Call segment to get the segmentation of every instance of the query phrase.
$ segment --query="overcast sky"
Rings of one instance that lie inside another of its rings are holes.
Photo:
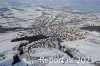
[[[3,3],[7,4],[8,3],[13,5],[17,5],[27,3],[27,4],[30,3],[40,4],[49,5],[58,5],[56,6],[61,5],[59,6],[64,5],[72,5],[74,3],[75,4],[79,4],[79,3],[83,4],[88,3],[89,4],[93,3],[97,3],[98,5],[98,1],[100,5],[100,0],[0,0],[0,4],[4,4]],[[91,3],[89,3],[89,2],[90,2]]]
[[[15,6],[28,5],[28,6],[32,4],[40,5],[39,4],[41,5],[48,6],[64,7],[68,7],[74,9],[72,8],[76,9],[84,11],[84,10],[87,11],[99,11],[100,13],[100,0],[0,0],[0,4],[3,4],[8,5],[9,4]]]

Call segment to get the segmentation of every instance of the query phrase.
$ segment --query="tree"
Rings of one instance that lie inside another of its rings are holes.
[[[20,60],[17,54],[13,56],[13,61],[12,65],[16,64],[16,63],[20,62]]]

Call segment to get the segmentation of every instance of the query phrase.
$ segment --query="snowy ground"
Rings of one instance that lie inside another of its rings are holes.
[[[8,10],[2,13],[1,12],[0,19],[0,28],[13,28],[18,27],[29,28],[33,26],[34,24],[35,28],[41,28],[37,30],[36,29],[36,32],[40,31],[39,33],[41,34],[42,33],[48,35],[48,34],[50,35],[51,34],[47,32],[49,32],[54,33],[61,37],[64,36],[63,43],[62,41],[61,46],[63,46],[67,49],[73,48],[78,50],[78,52],[74,51],[71,51],[71,52],[74,56],[75,57],[86,57],[93,58],[92,60],[93,62],[100,61],[100,33],[95,31],[90,31],[80,30],[79,26],[80,27],[87,26],[100,26],[100,14],[91,14],[93,13],[88,14],[84,14],[75,12],[64,11],[57,9],[59,10],[54,9],[44,8],[38,6],[34,6],[23,8],[13,8],[10,6],[6,8],[8,9]],[[23,55],[19,55],[21,62],[14,65],[12,66],[28,66],[27,65],[31,66],[31,63],[30,58],[28,62],[26,58],[31,56],[32,57],[36,57],[34,58],[41,57],[52,57],[56,59],[57,56],[59,58],[57,59],[64,58],[69,58],[68,63],[63,63],[63,61],[60,63],[39,63],[38,60],[34,60],[33,66],[95,66],[94,64],[90,63],[78,63],[77,60],[76,60],[72,58],[62,51],[57,49],[51,48],[31,48],[31,53],[28,53],[27,50],[28,50],[25,46],[25,52]],[[11,66],[13,65],[11,65],[13,61],[13,57],[14,55],[19,53],[19,51],[14,49],[16,47],[22,43],[23,42],[27,42],[25,41],[15,42],[11,42],[12,39],[18,38],[24,36],[32,36],[33,34],[29,31],[22,29],[24,30],[9,31],[2,33],[1,31],[0,36],[0,54],[4,54],[4,58],[6,59],[1,59],[2,57],[0,56],[0,66]],[[71,39],[73,38],[72,36],[74,36],[75,40],[73,41],[65,40],[69,38],[70,37],[65,37],[68,35],[66,34],[71,35]],[[84,38],[82,39],[77,39],[78,37],[82,37],[84,36]],[[45,27],[46,27],[46,30],[42,29]],[[86,33],[84,32],[87,32],[87,34],[85,35],[82,35]],[[33,31],[34,34],[35,32],[35,31]],[[75,36],[74,34],[75,32]],[[55,41],[54,43],[56,43]],[[81,35],[78,35],[79,34]]]
[[[67,47],[74,48],[75,48],[79,50],[84,56],[85,54],[85,57],[89,57],[92,58],[93,56],[93,61],[92,59],[93,62],[98,61],[100,61],[100,51],[99,53],[100,49],[100,34],[99,33],[94,31],[95,32],[91,32],[91,35],[85,37],[88,37],[85,39],[74,41],[66,41],[61,44]]]

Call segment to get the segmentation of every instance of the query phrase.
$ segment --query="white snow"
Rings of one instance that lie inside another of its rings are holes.
[[[93,61],[92,59],[93,62],[98,61],[100,61],[100,44],[98,43],[97,45],[96,41],[95,36],[94,38],[93,36],[91,41],[87,41],[91,39],[90,38],[88,39],[83,40],[71,41],[66,41],[61,44],[70,48],[74,48],[78,49],[81,53],[87,57],[88,57],[92,58],[93,56]],[[96,43],[91,42],[93,41]],[[95,39],[95,40],[94,40],[94,39]]]
[[[19,44],[19,43],[16,42],[12,43],[11,40],[16,37],[18,36],[16,36],[17,32],[14,33],[10,33],[0,34],[0,53],[5,51],[10,50],[15,46]]]
[[[43,15],[44,17],[43,12],[44,12],[51,15],[50,16],[46,15],[50,21],[51,25],[55,24],[59,24],[60,21],[62,21],[66,23],[68,23],[69,25],[66,24],[66,27],[76,27],[76,25],[72,24],[71,26],[69,23],[72,23],[70,22],[72,19],[81,20],[83,18],[88,18],[80,24],[77,26],[87,25],[100,25],[100,15],[98,14],[96,14],[98,18],[96,21],[95,17],[90,14],[86,14],[84,15],[68,13],[62,13],[64,12],[60,10],[48,9],[43,9],[37,6],[35,6],[31,7],[21,8],[24,10],[22,11],[16,10],[9,7],[10,9],[11,10],[4,13],[6,16],[13,17],[13,16],[17,19],[11,18],[1,18],[0,16],[0,26],[4,27],[2,28],[7,28],[22,27],[27,28],[32,27],[32,26],[35,21],[34,19],[39,17],[42,16],[41,19],[42,19]],[[71,51],[70,51],[75,57],[79,56],[80,57],[88,57],[93,58],[92,60],[93,62],[98,61],[100,61],[100,33],[99,33],[95,31],[86,31],[90,34],[84,37],[86,38],[84,39],[72,41],[68,41],[64,40],[65,41],[61,43],[61,45],[66,47],[67,49],[71,49]],[[18,54],[18,51],[11,50],[15,47],[17,46],[22,42],[11,42],[11,40],[19,37],[25,36],[29,36],[34,35],[24,31],[20,32],[14,32],[0,33],[0,53],[4,53],[6,58],[4,60],[0,60],[0,65],[13,66],[10,64],[12,64],[13,55],[16,54]],[[40,65],[40,64],[36,62],[34,63],[39,65],[37,66],[94,66],[93,64],[81,63],[77,63],[77,61],[71,58],[66,54],[59,50],[50,48],[46,49],[42,48],[33,48],[31,53],[30,54],[31,57],[54,57],[54,59],[56,55],[60,55],[64,58],[68,58],[70,59],[72,63],[49,63],[45,65]],[[31,61],[27,61],[26,58],[27,57],[29,57],[29,54],[27,53],[23,54],[25,55],[20,56],[20,58],[22,62],[15,64],[14,66],[26,66],[26,64],[32,64],[29,62]],[[48,36],[52,36],[52,33],[48,33],[50,31],[51,31],[48,27],[48,32],[46,32],[46,30],[41,28],[41,32],[45,35]],[[54,44],[58,44],[58,42],[54,41],[53,42]],[[77,49],[79,51],[75,51],[71,48]],[[40,11],[35,11],[38,9],[40,9]],[[55,20],[53,23],[52,24],[52,20]],[[49,26],[48,23],[47,26]],[[71,35],[70,32],[69,34]],[[57,18],[55,17],[59,17]],[[56,18],[56,20],[54,19]],[[56,28],[55,26],[54,28]],[[70,30],[69,28],[68,30]],[[62,31],[61,33],[63,33]],[[30,66],[32,65],[28,65]],[[9,14],[11,15],[8,15]],[[45,20],[45,17],[44,18]],[[21,35],[23,36],[20,36]]]

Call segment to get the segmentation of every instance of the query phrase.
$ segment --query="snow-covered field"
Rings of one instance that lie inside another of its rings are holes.
[[[80,29],[81,27],[94,26],[100,26],[100,14],[98,13],[85,13],[74,11],[57,9],[49,8],[44,8],[38,5],[33,5],[25,8],[19,7],[14,7],[10,6],[0,7],[0,66],[100,66],[98,65],[93,63],[100,60],[100,35],[99,31],[94,30],[92,31]],[[64,61],[62,61],[59,63],[54,63],[56,62],[50,63],[40,63],[39,61],[41,57],[48,59],[51,57],[57,60],[63,58],[63,59],[67,59],[67,63],[64,63]],[[22,62],[15,63],[17,64],[12,65],[13,60],[13,56],[16,55],[17,53],[19,57],[21,61]],[[38,37],[30,39],[30,37],[34,35],[38,35],[39,34],[43,34],[41,35],[49,36],[49,38],[44,39],[40,39],[40,37]],[[92,57],[91,63],[87,63],[82,61],[82,59],[75,60],[77,59],[74,58],[87,58],[91,59]],[[13,39],[17,39],[15,38],[21,39],[21,41],[11,42]],[[21,48],[22,50],[23,48],[24,54],[20,55],[19,53]],[[70,53],[73,57],[73,58],[69,56],[66,52],[66,51],[70,52]],[[38,38],[41,40],[36,41],[34,40]],[[55,47],[60,47],[59,49]],[[32,43],[29,42],[31,41]],[[41,48],[38,47],[43,47]],[[50,48],[51,47],[53,48]]]

